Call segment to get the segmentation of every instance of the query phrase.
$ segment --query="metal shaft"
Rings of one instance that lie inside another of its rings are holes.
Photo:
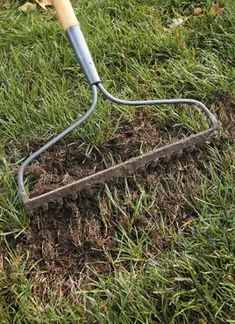
[[[79,25],[78,25],[70,27],[66,30],[66,34],[68,39],[77,59],[81,66],[87,78],[89,84],[92,85],[101,82],[100,78],[99,76],[95,65],[91,54],[86,41]]]

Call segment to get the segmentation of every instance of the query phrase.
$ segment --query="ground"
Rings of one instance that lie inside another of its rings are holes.
[[[0,1],[0,126],[1,131],[0,156],[0,323],[75,323],[233,323],[235,319],[235,188],[234,184],[235,156],[234,134],[235,111],[235,71],[234,67],[235,47],[235,5],[233,0],[221,1],[215,6],[212,1],[153,1],[121,0],[81,1],[73,3],[104,84],[115,96],[128,99],[167,98],[192,98],[204,102],[218,118],[219,124],[218,134],[204,145],[178,158],[152,165],[132,176],[123,177],[81,192],[76,200],[66,199],[63,204],[50,206],[48,211],[41,211],[31,216],[26,215],[17,195],[16,178],[17,171],[24,158],[78,118],[89,105],[91,94],[80,67],[76,63],[72,52],[52,9],[21,13],[18,2]],[[26,184],[32,197],[111,165],[201,130],[207,126],[199,113],[186,106],[142,107],[134,108],[112,105],[101,96],[96,110],[88,122],[43,155],[28,168],[26,175]],[[170,24],[177,18],[183,19],[184,23],[175,27]]]

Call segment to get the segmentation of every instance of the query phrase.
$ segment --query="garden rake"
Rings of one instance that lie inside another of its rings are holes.
[[[207,141],[217,128],[217,121],[215,117],[207,108],[204,104],[196,100],[190,99],[173,99],[155,100],[133,101],[128,101],[117,98],[112,95],[106,90],[102,84],[87,44],[79,25],[78,21],[73,10],[70,0],[53,0],[57,15],[66,31],[66,35],[75,54],[84,72],[92,92],[92,101],[91,105],[84,115],[77,121],[28,157],[21,166],[18,173],[18,188],[20,197],[26,209],[27,213],[31,214],[41,209],[47,210],[49,203],[63,204],[63,199],[67,197],[75,199],[80,191],[94,185],[104,183],[111,179],[124,175],[129,175],[144,168],[151,162],[157,163],[159,160],[171,158],[173,156],[179,157],[185,151],[191,151],[197,145]],[[133,106],[154,105],[185,104],[191,105],[198,108],[205,114],[209,121],[210,125],[208,129],[192,135],[168,145],[154,149],[142,155],[130,159],[122,163],[113,166],[48,192],[40,195],[36,197],[30,198],[24,186],[24,173],[29,164],[45,151],[87,120],[94,110],[97,104],[97,90],[99,90],[105,98],[117,104]]]

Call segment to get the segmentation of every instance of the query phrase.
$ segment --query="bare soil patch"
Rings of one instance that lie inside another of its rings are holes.
[[[119,251],[118,238],[121,234],[120,227],[124,228],[134,242],[143,232],[147,232],[151,240],[153,248],[153,255],[168,247],[172,238],[172,226],[177,233],[186,235],[191,233],[191,224],[195,218],[195,211],[191,208],[189,203],[195,195],[200,195],[199,188],[200,180],[199,171],[207,172],[206,166],[210,158],[209,149],[204,147],[196,150],[191,154],[186,154],[179,160],[174,159],[169,162],[157,165],[126,179],[117,179],[109,182],[108,186],[118,202],[121,209],[116,208],[111,204],[104,186],[100,186],[81,192],[76,201],[66,201],[63,206],[57,206],[33,216],[31,220],[31,224],[27,234],[17,242],[18,249],[30,251],[31,263],[37,263],[33,277],[38,282],[37,289],[42,289],[43,295],[51,286],[64,292],[71,292],[71,277],[80,285],[84,276],[87,278],[90,266],[103,273],[112,271],[112,265],[109,260],[109,256],[115,259]],[[110,142],[103,147],[93,150],[88,155],[85,146],[78,142],[71,145],[64,143],[57,145],[43,156],[30,170],[37,181],[33,189],[33,196],[37,195],[66,183],[97,171],[109,166],[115,161],[124,160],[138,154],[144,142],[146,150],[169,142],[169,133],[172,141],[189,134],[186,130],[169,124],[159,128],[147,113],[143,110],[133,123],[124,122],[122,131]],[[220,110],[223,134],[219,139],[215,139],[212,145],[222,149],[226,143],[233,140],[233,127],[234,115],[233,106],[228,106],[225,111]],[[136,218],[133,206],[137,203],[141,193],[140,187],[148,193],[156,193],[156,201],[148,208],[143,208]],[[132,204],[127,201],[126,189],[127,185]],[[147,251],[152,251],[150,246]]]
[[[66,201],[62,207],[51,208],[46,212],[42,212],[32,217],[30,228],[23,241],[18,242],[18,246],[22,251],[29,250],[32,263],[37,263],[35,273],[31,274],[35,281],[35,275],[38,282],[37,289],[41,289],[42,294],[52,286],[56,290],[71,293],[71,284],[68,278],[73,278],[77,283],[81,284],[91,276],[90,267],[103,274],[112,272],[112,265],[108,257],[117,258],[120,250],[118,240],[122,234],[121,228],[124,228],[134,243],[143,233],[147,233],[153,245],[148,247],[148,253],[157,256],[160,251],[169,247],[172,239],[172,227],[178,234],[191,235],[191,224],[196,216],[195,212],[186,201],[191,201],[196,192],[200,181],[197,170],[204,167],[201,161],[205,152],[198,150],[194,156],[185,156],[181,162],[174,160],[167,164],[162,165],[127,179],[131,202],[136,205],[141,194],[139,188],[139,184],[147,192],[156,191],[157,198],[150,209],[142,209],[136,218],[133,206],[127,202],[125,190],[126,184],[124,179],[119,179],[108,183],[111,193],[115,192],[115,196],[122,210],[118,210],[111,205],[104,187],[97,187],[80,193],[76,201]],[[122,266],[128,266],[128,262],[123,261]],[[178,186],[176,182],[177,177],[181,182]],[[143,249],[143,255],[147,252]]]
[[[120,122],[120,131],[110,140],[103,145],[98,147],[92,147],[80,141],[66,145],[66,143],[56,145],[46,152],[39,158],[38,162],[31,166],[28,171],[32,185],[31,196],[34,197],[69,183],[107,168],[113,165],[124,161],[152,149],[174,141],[190,134],[190,132],[185,128],[178,126],[173,123],[169,122],[159,126],[147,109],[138,109],[136,114],[136,118],[132,121],[125,119]],[[33,143],[30,148],[32,151],[36,149]]]

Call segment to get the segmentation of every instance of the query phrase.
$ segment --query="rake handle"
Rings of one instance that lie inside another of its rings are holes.
[[[53,4],[56,10],[57,15],[64,29],[66,30],[71,27],[74,26],[78,25],[79,23],[75,14],[72,6],[70,0],[53,0]]]

